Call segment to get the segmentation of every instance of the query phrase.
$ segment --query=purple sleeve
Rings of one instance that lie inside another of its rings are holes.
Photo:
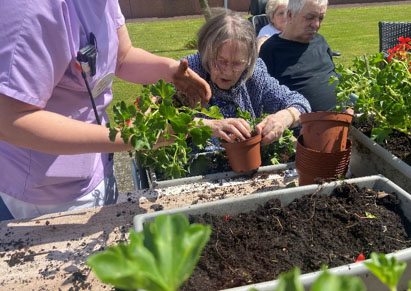
[[[114,22],[117,28],[118,28],[125,24],[125,18],[123,14],[122,13],[121,8],[119,4],[118,0],[114,1],[116,2],[117,9],[115,10],[117,11],[115,16],[114,18]]]
[[[36,1],[14,0],[12,1],[2,1],[2,17],[0,17],[0,69],[0,93],[27,103],[43,108],[52,94],[53,89],[62,77],[73,56],[73,47],[69,40],[71,29],[68,14],[68,8],[65,2],[60,0],[50,1]]]

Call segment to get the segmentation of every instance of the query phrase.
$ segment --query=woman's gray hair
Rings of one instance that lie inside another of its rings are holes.
[[[267,4],[266,5],[265,11],[267,15],[267,17],[270,23],[271,23],[273,17],[279,5],[288,5],[288,0],[268,0]]]
[[[302,11],[303,8],[307,2],[312,2],[317,4],[320,6],[327,6],[328,4],[328,0],[289,0],[288,6],[287,10],[289,11],[293,14],[297,14]]]
[[[216,60],[218,51],[224,43],[230,40],[237,40],[246,45],[248,58],[247,63],[248,65],[245,70],[245,79],[248,79],[253,73],[257,57],[256,34],[251,22],[246,19],[241,15],[228,9],[216,8],[212,10],[212,16],[200,29],[198,33],[198,48],[201,58],[202,65],[209,74],[210,72],[210,67]]]

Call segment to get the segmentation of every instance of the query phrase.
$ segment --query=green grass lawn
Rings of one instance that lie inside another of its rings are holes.
[[[410,21],[411,9],[411,4],[404,4],[400,5],[367,6],[351,7],[329,7],[326,17],[321,27],[320,32],[327,40],[332,49],[341,52],[342,56],[335,59],[336,63],[349,64],[353,57],[377,52],[379,44],[378,39],[378,21]],[[203,17],[173,20],[168,19],[153,21],[127,23],[130,36],[134,45],[142,48],[156,54],[173,58],[178,59],[194,52],[194,50],[186,49],[185,46],[189,41],[194,39],[199,28],[205,22]],[[124,82],[117,79],[113,83],[114,99],[114,103],[123,100],[132,100],[139,93],[141,86]],[[111,117],[111,108],[109,108],[108,112]]]

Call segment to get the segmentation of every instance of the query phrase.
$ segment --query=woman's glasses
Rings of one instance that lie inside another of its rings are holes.
[[[247,65],[247,61],[245,60],[232,62],[230,63],[229,61],[221,59],[218,59],[214,61],[214,64],[215,68],[221,72],[223,72],[229,69],[231,69],[231,71],[236,73],[243,72],[245,69]]]

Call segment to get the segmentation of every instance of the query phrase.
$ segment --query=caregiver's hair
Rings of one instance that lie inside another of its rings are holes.
[[[198,48],[201,58],[202,66],[210,73],[210,67],[217,58],[218,49],[226,42],[232,40],[237,40],[244,44],[247,50],[248,59],[245,71],[245,79],[248,79],[252,75],[258,55],[256,44],[256,36],[254,28],[251,23],[240,14],[224,8],[212,9],[212,16],[200,29],[198,33]]]
[[[328,0],[289,0],[287,8],[287,10],[293,14],[296,14],[300,12],[306,4],[308,2],[312,2],[317,4],[320,6],[327,6],[328,4]]]

